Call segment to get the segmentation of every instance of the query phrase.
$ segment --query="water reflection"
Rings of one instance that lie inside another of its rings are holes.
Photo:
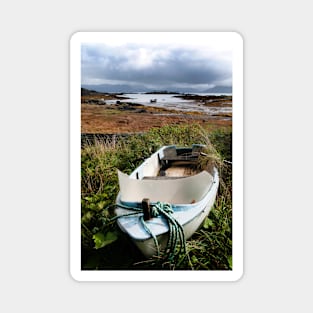
[[[228,106],[221,107],[217,106],[216,107],[212,106],[209,107],[205,105],[198,101],[192,100],[188,100],[181,98],[176,94],[149,94],[138,93],[134,94],[123,94],[119,102],[136,103],[143,105],[164,108],[174,110],[184,111],[189,112],[199,112],[213,114],[228,113],[232,113],[231,101]],[[118,101],[114,100],[110,100],[105,102],[110,104],[114,104]],[[211,95],[209,94],[198,94],[201,95]],[[212,94],[215,95],[221,95],[219,94]],[[156,101],[150,101],[154,99]]]

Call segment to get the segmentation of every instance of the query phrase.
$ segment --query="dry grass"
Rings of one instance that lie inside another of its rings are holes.
[[[167,125],[175,125],[192,124],[196,123],[206,128],[209,127],[216,129],[223,127],[231,128],[232,122],[230,117],[218,116],[213,117],[206,114],[194,113],[184,113],[167,111],[163,109],[162,112],[167,112],[167,115],[159,115],[160,109],[144,107],[147,112],[143,113],[119,110],[113,107],[114,106],[107,107],[103,105],[87,105],[83,104],[81,107],[81,133],[131,133],[144,132],[154,128],[158,128]]]
[[[168,126],[151,130],[147,133],[133,136],[114,144],[110,142],[100,140],[95,144],[84,147],[82,153],[82,269],[166,269],[165,265],[154,260],[144,261],[143,257],[117,229],[110,227],[110,234],[115,233],[118,239],[114,242],[100,249],[95,249],[94,236],[102,232],[103,226],[110,214],[105,208],[114,204],[118,189],[116,168],[128,174],[153,152],[163,145],[176,144],[180,146],[189,146],[194,143],[207,145],[206,155],[201,157],[204,167],[218,166],[220,170],[220,186],[216,203],[209,216],[205,221],[204,225],[187,243],[188,254],[176,264],[175,269],[181,269],[194,270],[231,269],[232,241],[232,230],[231,167],[224,164],[223,160],[231,155],[231,132],[225,131],[215,131],[211,132],[194,123],[194,125]]]

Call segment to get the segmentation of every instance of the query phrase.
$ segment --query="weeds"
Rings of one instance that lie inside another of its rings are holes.
[[[231,162],[232,149],[231,142],[232,132],[225,130],[221,130],[210,132],[196,124],[180,126],[165,126],[161,128],[151,130],[143,134],[134,135],[114,143],[98,140],[95,144],[84,146],[81,151],[81,221],[82,269],[105,270],[137,269],[146,270],[167,269],[166,264],[162,264],[156,257],[146,261],[135,246],[118,229],[115,223],[108,223],[113,214],[113,212],[104,208],[114,205],[118,190],[117,169],[129,174],[144,160],[163,145],[189,146],[195,143],[207,145],[206,156],[202,158],[202,167],[210,169],[213,165],[218,167],[220,174],[220,186],[216,202],[209,215],[205,220],[203,226],[187,242],[187,254],[180,258],[174,269],[185,270],[230,270],[232,266],[232,179],[231,164],[223,162],[225,159]],[[102,231],[105,226],[106,232]]]

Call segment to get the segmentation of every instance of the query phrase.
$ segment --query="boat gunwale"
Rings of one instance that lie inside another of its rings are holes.
[[[172,207],[175,212],[175,209],[181,211],[184,210],[179,208],[193,209],[192,208],[197,206],[206,198],[208,193],[210,192],[213,187],[219,180],[218,172],[216,168],[214,167],[213,171],[214,171],[213,175],[213,179],[210,187],[205,194],[200,200],[193,203],[181,203],[171,204]],[[141,206],[141,202],[129,201],[125,201],[121,200],[121,196],[119,191],[117,198],[117,202],[123,205],[135,208],[136,206],[137,208]],[[191,177],[189,176],[185,177],[179,177],[176,179],[183,179]],[[152,206],[158,203],[156,202],[150,202],[151,207]],[[202,172],[199,173],[195,175],[198,175]]]
[[[188,149],[192,150],[194,146],[195,147],[205,147],[205,145],[201,144],[194,144],[190,147],[179,147],[176,145],[169,145],[163,146],[152,154],[147,158],[133,171],[129,174],[129,178],[136,179],[138,179],[138,177],[139,173],[143,172],[144,167],[148,164],[151,159],[156,158],[156,157],[160,159],[160,154],[165,150],[169,148],[175,148],[176,150],[183,149]],[[140,178],[139,179],[143,179],[144,177],[144,176]],[[180,160],[183,161],[187,161],[185,160]],[[194,161],[195,160],[191,161],[194,162]]]
[[[203,198],[198,201],[194,203],[189,204],[171,204],[174,211],[174,218],[177,211],[177,213],[185,211],[189,211],[193,209],[199,208],[194,216],[185,222],[180,225],[184,226],[190,223],[200,215],[204,211],[212,196],[216,197],[217,190],[219,185],[219,177],[218,173],[217,168],[214,167],[213,180],[211,185],[207,192],[203,197]],[[126,227],[124,227],[123,223],[118,219],[117,221],[121,229],[128,234],[131,238],[133,240],[141,242],[151,239],[151,236],[147,233],[145,238],[139,237],[135,237],[132,232],[128,231]],[[120,194],[119,192],[117,198],[116,202],[118,207],[118,204],[124,205],[132,207],[141,207],[141,202],[128,202],[120,200]],[[144,214],[138,211],[138,215],[133,216],[121,217],[129,220],[134,219],[139,220],[137,219]],[[161,231],[155,234],[157,237],[166,234],[168,230],[166,231]],[[164,218],[159,216],[151,219],[150,221],[162,220]],[[125,208],[120,209],[124,210],[129,213],[134,212]],[[149,220],[145,221],[149,226]],[[151,205],[158,203],[156,202],[152,202]],[[209,207],[209,212],[211,209]]]

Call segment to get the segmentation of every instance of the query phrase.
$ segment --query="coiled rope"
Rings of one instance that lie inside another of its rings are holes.
[[[182,225],[176,220],[172,214],[174,213],[172,206],[168,203],[158,202],[151,207],[151,216],[156,217],[163,216],[166,220],[168,224],[169,230],[168,240],[167,245],[163,253],[163,257],[164,261],[168,261],[171,263],[176,261],[182,252],[186,255],[186,242],[184,233]],[[156,248],[158,258],[161,256],[161,253],[157,238],[155,234],[153,234],[147,223],[146,223],[142,215],[139,219],[144,228],[149,234],[152,238]],[[137,214],[142,213],[143,210],[141,208],[125,206],[126,205],[116,204],[118,207],[129,210],[135,211],[135,212],[123,214],[123,215],[116,216],[111,220],[116,219],[122,217],[133,216]]]

